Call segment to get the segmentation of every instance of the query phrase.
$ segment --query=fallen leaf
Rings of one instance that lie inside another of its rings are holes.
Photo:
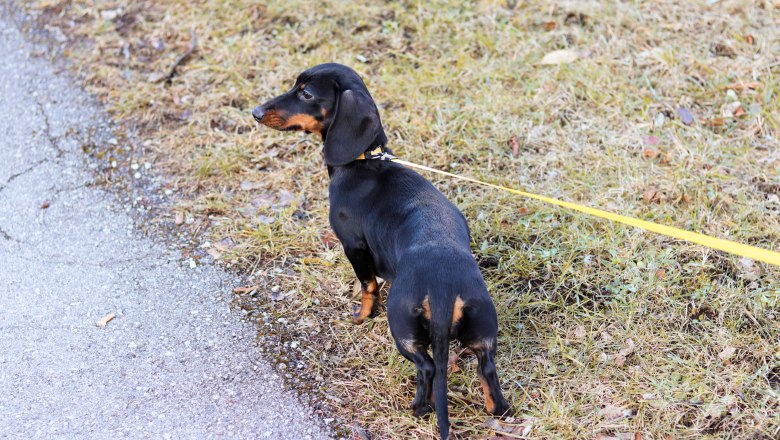
[[[741,90],[750,89],[763,89],[763,84],[759,82],[753,81],[751,82],[746,82],[730,83],[723,87],[725,89]]]
[[[723,106],[721,112],[723,117],[729,118],[733,117],[736,113],[738,109],[741,109],[741,103],[738,101],[734,101]],[[744,113],[744,111],[741,112]]]
[[[553,21],[547,21],[549,22],[545,22],[541,25],[544,30],[549,31],[553,30],[557,27],[557,23]]]
[[[713,127],[719,127],[725,125],[725,119],[721,117],[717,117],[715,118],[703,121],[703,125]]]
[[[247,286],[237,287],[233,289],[233,293],[239,294],[243,294],[250,293],[258,289],[260,287],[256,285],[250,285],[252,286]]]
[[[578,59],[578,53],[575,51],[567,49],[553,51],[545,55],[542,59],[538,64],[543,65],[548,65],[565,64],[573,62]]]
[[[177,225],[178,226],[184,223],[185,219],[184,213],[182,212],[177,212],[176,215],[174,222],[176,226]]]
[[[222,252],[225,252],[231,249],[235,244],[231,238],[227,237],[220,240],[216,243],[214,245],[215,248]]]
[[[626,359],[626,357],[620,354],[616,354],[613,358],[615,365],[620,367],[624,366]]]
[[[736,52],[732,48],[725,44],[721,43],[713,43],[710,47],[710,51],[713,55],[718,56],[732,58],[736,57]]]
[[[264,224],[271,224],[275,222],[276,220],[275,218],[270,216],[264,215],[260,215],[256,217],[257,221]]]
[[[243,180],[240,185],[240,189],[244,191],[250,191],[255,189],[259,189],[263,187],[263,184],[260,182],[254,182],[247,180]]]
[[[652,159],[657,157],[661,154],[660,153],[659,151],[651,148],[648,148],[643,151],[643,157],[645,158]]]
[[[448,362],[448,374],[459,372],[460,370],[459,365],[458,367],[457,362],[459,358],[458,354],[456,352],[452,352],[449,357]]]
[[[116,315],[113,313],[109,313],[109,314],[103,317],[103,318],[96,322],[96,326],[101,328],[106,327],[107,324],[114,319]]]
[[[487,417],[484,422],[484,426],[498,433],[512,434],[523,437],[529,435],[533,427],[533,424],[526,420],[521,421],[517,423],[506,423],[492,417]]]
[[[50,202],[47,200],[41,204],[40,209],[48,209],[50,206]]]
[[[352,426],[353,433],[361,440],[369,440],[372,438],[371,437],[366,430],[356,423]]]
[[[581,325],[576,327],[573,333],[576,338],[580,339],[584,338],[587,334],[586,330],[584,326]]]
[[[149,74],[147,78],[147,81],[151,83],[158,83],[164,80],[167,76],[166,74],[158,72],[154,72],[150,74]]]
[[[730,363],[729,359],[734,355],[736,351],[736,347],[727,346],[723,351],[718,354],[718,357],[725,363],[723,364],[728,364]]]
[[[633,410],[611,405],[608,405],[600,410],[599,410],[598,414],[604,417],[609,420],[614,420],[630,416],[633,414]]]
[[[654,128],[657,129],[662,128],[665,122],[666,118],[665,114],[663,112],[659,112],[654,119]]]
[[[646,203],[657,202],[658,200],[657,194],[657,190],[652,188],[650,188],[644,192],[643,197]]]
[[[332,249],[338,245],[339,241],[337,237],[330,231],[326,231],[320,234],[320,238],[321,242],[326,245],[327,249]]]
[[[655,136],[651,135],[645,137],[645,141],[646,145],[653,146],[658,144],[659,142],[659,138]]]
[[[694,121],[693,115],[691,113],[687,108],[683,107],[679,107],[678,109],[677,107],[677,114],[682,122],[684,124],[690,126]]]
[[[207,251],[207,252],[210,256],[216,260],[220,259],[222,255],[222,253],[218,250],[215,248],[209,248]]]
[[[269,297],[272,301],[280,301],[286,299],[286,298],[294,296],[297,292],[296,290],[292,290],[285,292],[281,292],[281,290],[276,288],[271,290]]]
[[[519,144],[516,136],[513,135],[509,140],[508,143],[511,148],[513,158],[517,156],[519,152]]]
[[[657,278],[662,279],[664,279],[666,275],[666,270],[664,269],[658,269],[655,274]]]
[[[755,44],[755,38],[751,35],[745,35],[743,38],[745,42],[751,45]]]
[[[526,207],[521,207],[517,209],[520,216],[524,216],[530,214],[530,209]]]
[[[295,198],[295,196],[289,191],[283,189],[278,192],[278,201],[275,207],[286,207],[292,204]]]
[[[595,437],[596,440],[642,440],[642,436],[641,433],[619,432],[611,434],[603,433],[598,433]]]
[[[333,265],[333,263],[329,261],[320,258],[314,257],[306,257],[302,259],[302,263],[304,264],[311,265],[319,265],[327,267],[329,267]]]

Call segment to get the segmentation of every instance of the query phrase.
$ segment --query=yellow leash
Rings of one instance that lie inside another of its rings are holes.
[[[427,171],[486,186],[563,207],[578,211],[598,217],[633,226],[664,235],[684,240],[718,250],[771,264],[780,267],[780,252],[772,251],[731,241],[658,224],[580,205],[534,194],[462,176],[406,161],[390,156],[389,160],[409,167]]]

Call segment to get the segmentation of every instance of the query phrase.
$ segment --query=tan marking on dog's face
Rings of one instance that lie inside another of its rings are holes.
[[[264,115],[260,121],[262,124],[270,128],[277,129],[281,129],[286,121],[277,110],[272,109],[267,111]]]
[[[322,128],[322,123],[315,118],[310,115],[304,114],[296,114],[287,118],[284,124],[281,128],[282,129],[298,126],[300,130],[317,133],[321,133]]]
[[[489,413],[493,413],[495,408],[495,404],[491,395],[490,392],[489,386],[487,382],[484,378],[480,377],[481,384],[485,398],[485,402],[486,408]]]
[[[430,307],[429,298],[426,294],[422,302],[422,307],[423,315],[424,315],[426,319],[430,320],[431,318],[431,312]]]

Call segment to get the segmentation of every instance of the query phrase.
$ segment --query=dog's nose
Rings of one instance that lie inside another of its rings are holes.
[[[261,106],[257,106],[252,112],[252,114],[254,118],[257,122],[261,121],[265,114],[265,109]]]

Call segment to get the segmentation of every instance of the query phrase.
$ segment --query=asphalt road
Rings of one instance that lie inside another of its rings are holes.
[[[130,219],[112,195],[90,185],[92,179],[75,133],[82,133],[106,123],[90,99],[45,60],[31,56],[31,46],[7,20],[0,16],[0,438],[249,438],[302,439],[327,438],[311,411],[284,390],[281,380],[258,355],[254,329],[228,308],[234,277],[213,267],[182,264],[180,256],[136,232]],[[117,316],[104,327],[96,327],[96,322],[111,312]]]

